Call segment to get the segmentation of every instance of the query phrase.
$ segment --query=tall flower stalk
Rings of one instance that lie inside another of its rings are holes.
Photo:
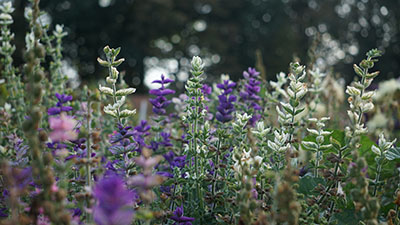
[[[187,101],[188,106],[186,107],[187,116],[186,118],[189,123],[189,127],[188,134],[190,140],[189,147],[189,159],[194,156],[195,165],[194,172],[192,167],[191,172],[195,173],[196,185],[196,189],[197,199],[200,203],[200,208],[203,208],[203,200],[201,196],[200,183],[200,179],[199,175],[201,174],[199,170],[199,158],[198,154],[200,150],[198,144],[198,126],[199,120],[203,119],[203,113],[199,111],[203,108],[202,98],[203,94],[201,89],[203,85],[202,84],[204,77],[203,75],[204,71],[203,72],[204,65],[201,58],[197,56],[194,56],[191,62],[192,68],[191,73],[193,77],[190,77],[186,84],[187,96],[189,97]],[[191,163],[188,164],[191,166]]]
[[[316,153],[315,167],[314,172],[314,176],[318,178],[318,171],[320,163],[323,157],[322,156],[322,151],[325,150],[329,149],[332,145],[333,144],[323,144],[325,140],[325,136],[332,134],[332,132],[331,131],[327,131],[323,129],[325,126],[325,122],[329,120],[331,118],[327,117],[323,117],[319,119],[315,118],[310,118],[309,121],[312,122],[316,123],[316,128],[318,129],[311,129],[307,128],[308,132],[314,135],[316,135],[316,139],[314,143],[314,141],[302,141],[303,146],[307,149]]]
[[[48,52],[52,59],[50,63],[50,68],[52,91],[58,93],[63,92],[65,87],[65,80],[66,82],[65,76],[62,71],[62,61],[63,57],[62,52],[63,49],[62,44],[62,39],[68,34],[64,30],[64,26],[57,24],[53,32],[53,35],[49,36],[46,31],[44,34],[44,42],[46,43]],[[51,40],[55,40],[55,45],[54,47]]]
[[[124,58],[116,59],[120,51],[120,48],[114,49],[107,46],[103,49],[106,56],[106,60],[99,58],[97,59],[100,65],[108,68],[109,74],[105,81],[112,87],[103,86],[99,85],[99,89],[102,93],[112,97],[113,101],[113,105],[109,104],[104,107],[104,112],[107,114],[112,116],[116,118],[118,124],[122,124],[122,119],[127,117],[132,116],[136,113],[136,109],[132,110],[126,109],[122,110],[122,107],[126,100],[126,96],[132,94],[137,90],[134,88],[126,88],[117,90],[116,84],[119,77],[119,72],[116,67],[120,65],[124,60]]]
[[[240,94],[241,99],[246,103],[246,107],[245,111],[250,114],[252,114],[252,117],[250,121],[250,125],[254,126],[254,125],[261,117],[261,115],[256,111],[261,111],[262,109],[260,105],[259,104],[260,99],[261,101],[261,97],[257,95],[260,92],[261,88],[260,86],[261,82],[259,77],[260,73],[254,68],[249,67],[248,70],[243,72],[243,78],[244,76],[246,82],[244,85],[244,90],[241,91]]]
[[[45,78],[44,73],[41,68],[40,61],[45,55],[45,51],[44,47],[39,41],[42,35],[42,31],[38,19],[40,11],[39,8],[39,0],[34,0],[32,3],[32,13],[29,19],[31,30],[31,34],[27,44],[27,50],[25,54],[27,61],[24,67],[24,74],[28,77],[29,83],[26,88],[26,93],[29,93],[28,98],[30,106],[29,117],[23,124],[23,129],[28,141],[31,153],[33,177],[34,177],[37,184],[42,185],[43,190],[36,198],[36,203],[40,207],[47,205],[45,213],[52,222],[56,224],[70,224],[70,218],[68,213],[64,211],[63,200],[65,195],[61,195],[55,202],[51,201],[58,192],[60,195],[63,190],[53,187],[56,183],[53,172],[50,168],[52,161],[52,155],[48,152],[42,152],[43,146],[43,135],[40,134],[38,130],[41,120],[42,115],[40,106],[42,98],[42,79]],[[37,217],[39,212],[32,211],[37,209],[31,209],[35,219]],[[51,211],[49,207],[53,208]]]
[[[379,60],[375,59],[380,56],[381,56],[381,52],[376,49],[372,49],[366,53],[367,58],[361,61],[359,65],[354,64],[354,70],[357,75],[361,77],[361,81],[357,81],[352,84],[354,85],[347,86],[346,93],[350,95],[348,99],[349,104],[351,108],[347,112],[351,122],[351,126],[348,126],[345,128],[348,147],[352,149],[352,150],[360,148],[359,140],[359,136],[363,134],[367,133],[367,129],[364,125],[363,121],[363,117],[364,113],[370,112],[374,108],[374,104],[372,102],[372,98],[375,93],[374,91],[365,91],[371,84],[373,80],[379,73],[379,71],[369,72],[369,70],[375,65],[373,64]]]
[[[20,77],[16,75],[16,69],[13,65],[13,58],[12,56],[16,49],[15,45],[12,44],[12,40],[14,39],[14,33],[11,32],[9,26],[13,24],[13,19],[11,15],[14,11],[14,9],[11,2],[5,2],[0,5],[1,17],[0,16],[1,33],[1,40],[0,53],[4,58],[1,59],[2,69],[2,74],[7,80],[7,84],[8,96],[7,100],[11,103],[13,108],[17,110],[13,116],[16,118],[17,124],[20,128],[22,125],[24,111],[23,106],[25,105],[23,101],[23,89]],[[17,128],[17,133],[21,134]]]

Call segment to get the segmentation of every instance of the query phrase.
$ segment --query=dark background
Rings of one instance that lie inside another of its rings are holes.
[[[41,9],[47,12],[51,19],[51,29],[57,24],[64,24],[68,35],[64,40],[64,55],[69,64],[77,70],[82,82],[86,83],[105,78],[106,70],[98,65],[96,59],[102,52],[102,48],[106,45],[113,47],[122,46],[121,56],[127,60],[118,69],[126,71],[125,81],[131,86],[138,87],[140,92],[147,91],[143,82],[145,72],[152,66],[166,67],[162,59],[175,59],[169,75],[187,74],[190,58],[198,54],[208,62],[207,73],[210,80],[215,79],[222,73],[229,74],[236,81],[247,67],[255,65],[257,48],[261,52],[266,70],[267,79],[275,79],[275,74],[281,71],[286,72],[290,61],[297,57],[305,64],[315,61],[322,69],[332,66],[334,73],[339,73],[349,82],[354,76],[351,64],[360,62],[367,50],[377,47],[385,52],[377,67],[382,72],[378,79],[397,78],[400,67],[400,45],[399,41],[400,17],[400,0],[215,0],[41,0]],[[28,1],[14,0],[15,6],[13,32],[16,32],[17,56],[16,64],[21,63],[24,44],[24,35],[27,29],[27,24],[23,16],[23,10]],[[185,75],[176,77],[178,88],[182,88]],[[311,48],[316,54],[315,60],[309,54]],[[145,67],[144,61],[151,62],[149,66]]]

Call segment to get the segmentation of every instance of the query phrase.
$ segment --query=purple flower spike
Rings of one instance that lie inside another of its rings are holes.
[[[218,96],[219,101],[219,105],[217,108],[216,119],[221,122],[224,123],[228,122],[233,119],[231,114],[235,109],[233,104],[232,103],[236,101],[236,96],[232,95],[229,95],[233,90],[237,83],[226,80],[216,86],[221,89],[222,89],[222,94]]]
[[[63,105],[71,101],[72,101],[73,97],[68,95],[56,93],[55,95],[58,100],[56,107],[52,107],[48,109],[48,115],[57,115],[63,112],[73,111],[72,110],[74,109],[70,106],[65,106]]]
[[[157,96],[154,98],[149,100],[150,102],[153,106],[153,111],[155,114],[162,115],[166,114],[166,110],[167,106],[173,101],[167,99],[165,96],[176,93],[175,92],[175,91],[171,89],[168,89],[163,85],[173,82],[173,80],[167,78],[166,79],[164,75],[161,75],[161,79],[153,81],[152,83],[157,83],[161,84],[161,87],[157,89],[153,89],[149,91],[149,94]]]
[[[110,146],[109,151],[113,154],[126,154],[126,153],[134,151],[139,150],[138,146],[140,145],[135,142],[131,142],[130,137],[134,136],[134,132],[130,130],[133,128],[129,126],[123,127],[123,126],[119,124],[118,127],[118,131],[115,131],[114,136],[113,134],[110,138],[110,144],[111,142],[112,146]]]
[[[249,67],[248,70],[243,72],[243,75],[247,82],[245,85],[245,89],[244,90],[240,92],[240,96],[248,105],[250,107],[256,111],[260,111],[262,110],[261,106],[257,103],[261,98],[258,95],[261,89],[260,85],[261,83],[258,79],[258,77],[260,73],[255,70],[255,68],[253,68]],[[249,121],[251,125],[254,125],[261,117],[261,115],[254,113],[252,118]]]
[[[192,223],[191,222],[195,220],[195,218],[189,217],[184,216],[184,212],[183,205],[180,205],[182,206],[176,208],[173,214],[174,215],[169,218],[175,221],[174,225],[192,225]]]
[[[97,200],[97,204],[94,208],[93,213],[95,222],[100,225],[127,225],[131,224],[134,212],[132,208],[129,208],[129,206],[137,197],[134,193],[126,189],[123,181],[120,177],[114,176],[103,178],[103,179],[99,181],[95,187],[93,192],[94,196]]]

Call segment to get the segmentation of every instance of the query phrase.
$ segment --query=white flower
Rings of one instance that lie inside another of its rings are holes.
[[[134,88],[127,88],[125,89],[121,89],[116,92],[116,96],[126,96],[131,94],[135,92],[137,90]]]
[[[358,89],[352,86],[347,86],[346,93],[353,96],[359,96],[361,93],[362,92]]]
[[[194,70],[198,71],[203,70],[204,65],[201,58],[198,56],[194,56],[192,59],[191,64]]]
[[[136,109],[132,110],[125,109],[120,112],[120,117],[127,117],[132,116],[136,114]]]
[[[379,87],[374,98],[374,99],[378,100],[382,100],[383,97],[387,95],[391,94],[398,90],[400,90],[400,80],[392,79],[385,81],[379,83]]]
[[[375,154],[376,154],[380,156],[381,155],[381,151],[377,146],[373,145],[372,144],[371,149]]]
[[[107,94],[108,95],[113,96],[113,90],[111,88],[99,85],[99,89],[103,94]]]

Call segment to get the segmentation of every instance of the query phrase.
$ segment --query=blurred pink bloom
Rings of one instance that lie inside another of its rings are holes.
[[[58,117],[50,117],[49,120],[50,127],[53,131],[49,134],[49,136],[53,142],[57,141],[61,141],[74,140],[77,138],[77,134],[74,130],[77,124],[77,121],[70,116],[64,115],[66,114],[62,114]]]

